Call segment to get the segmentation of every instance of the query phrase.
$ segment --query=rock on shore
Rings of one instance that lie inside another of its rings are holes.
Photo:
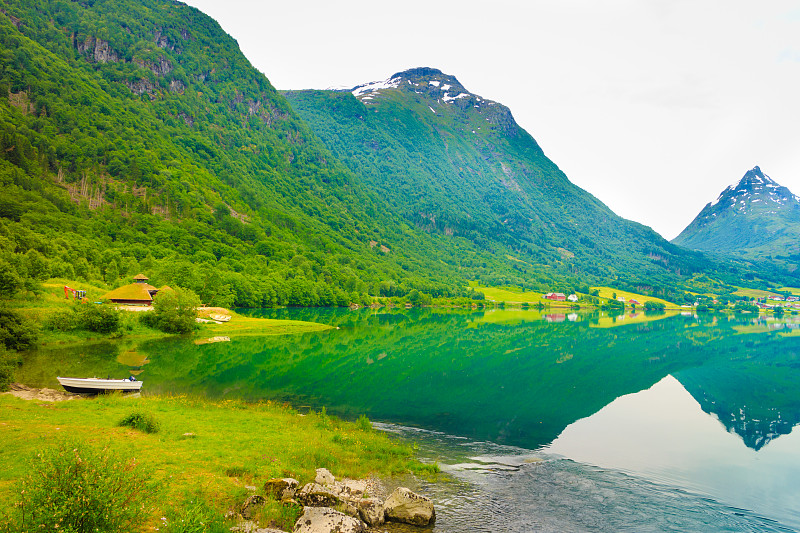
[[[416,526],[428,526],[435,521],[435,512],[433,504],[429,498],[419,495],[404,487],[399,487],[384,501],[374,495],[384,490],[372,480],[336,479],[327,469],[321,468],[316,471],[315,480],[298,489],[298,481],[290,478],[276,478],[266,481],[263,488],[264,495],[288,504],[303,505],[303,514],[294,525],[294,533],[360,533],[382,525],[387,521],[400,522]],[[252,508],[265,503],[264,497],[255,494],[250,496],[240,509],[239,514],[246,519],[252,518]],[[240,531],[251,530],[242,528],[256,527],[252,531],[259,533],[263,531],[250,522],[240,524]]]

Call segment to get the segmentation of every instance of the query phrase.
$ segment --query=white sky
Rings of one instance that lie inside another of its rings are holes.
[[[507,105],[520,125],[527,130],[573,182],[591,192],[621,216],[649,225],[668,239],[674,238],[708,202],[755,165],[794,193],[800,195],[800,2],[784,0],[756,2],[749,0],[514,0],[439,2],[412,0],[391,3],[319,0],[264,1],[248,0],[187,0],[214,18],[236,39],[245,55],[279,89],[346,87],[384,79],[408,67],[429,66],[455,76],[471,92]]]

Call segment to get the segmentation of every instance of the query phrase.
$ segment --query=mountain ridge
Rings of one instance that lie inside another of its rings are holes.
[[[587,280],[611,279],[624,283],[628,281],[643,289],[672,284],[710,266],[701,255],[673,246],[648,227],[619,217],[597,198],[570,182],[529,133],[519,126],[506,106],[470,92],[454,77],[429,66],[397,72],[385,80],[357,85],[353,89],[284,91],[291,104],[327,145],[349,168],[363,177],[366,185],[418,227],[427,231],[463,236],[485,250],[512,255],[525,262],[548,269],[550,273],[567,272]],[[536,287],[546,285],[553,278],[540,272],[531,273]]]
[[[479,296],[467,289],[468,281],[551,290],[586,289],[594,281],[661,296],[678,295],[696,272],[730,277],[736,268],[667,243],[650,229],[617,216],[596,198],[572,184],[505,107],[468,92],[456,79],[431,68],[398,72],[402,87],[361,86],[360,99],[350,92],[300,92],[292,103],[251,65],[217,22],[184,4],[163,0],[94,0],[87,2],[0,0],[0,268],[26,279],[100,280],[111,288],[144,271],[158,285],[177,285],[195,290],[204,302],[222,306],[339,305],[370,303],[373,296]],[[297,98],[318,99],[322,109],[305,106],[314,123],[295,110]]]
[[[703,251],[732,254],[751,259],[771,259],[786,260],[800,253],[800,198],[765,174],[758,165],[746,172],[740,180],[724,189],[714,202],[709,202],[686,228],[672,242],[676,244]]]

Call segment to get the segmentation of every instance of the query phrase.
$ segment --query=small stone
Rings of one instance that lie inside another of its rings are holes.
[[[324,486],[333,485],[335,482],[335,478],[328,469],[322,468],[318,468],[316,471],[315,483]]]
[[[351,517],[329,508],[321,507],[306,507],[302,516],[300,517],[295,525],[294,533],[364,533],[368,530],[366,526],[362,521],[357,518]]]
[[[339,497],[328,489],[316,483],[308,483],[295,495],[297,500],[304,506],[319,507],[332,507],[340,502]]]
[[[273,478],[266,481],[264,485],[264,490],[265,494],[273,497],[278,500],[292,499],[300,482],[292,478]]]
[[[367,481],[361,480],[343,479],[345,480],[336,481],[331,488],[334,493],[338,494],[341,498],[350,500],[362,498],[367,490]]]
[[[435,511],[432,501],[428,498],[417,494],[405,487],[398,487],[387,499],[384,505],[387,520],[401,522],[419,526],[425,526],[435,521]]]
[[[377,527],[383,525],[385,522],[385,514],[383,502],[377,498],[366,498],[358,501],[358,509],[360,517],[369,527]]]
[[[257,495],[252,495],[247,498],[242,506],[241,510],[241,514],[243,518],[248,519],[252,518],[253,509],[256,507],[261,506],[266,502],[263,496]]]

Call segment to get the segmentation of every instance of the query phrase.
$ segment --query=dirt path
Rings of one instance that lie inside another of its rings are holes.
[[[57,401],[70,400],[80,397],[80,395],[70,393],[46,388],[38,389],[29,387],[19,383],[12,383],[10,386],[10,391],[2,394],[9,394],[23,399],[53,402]]]

